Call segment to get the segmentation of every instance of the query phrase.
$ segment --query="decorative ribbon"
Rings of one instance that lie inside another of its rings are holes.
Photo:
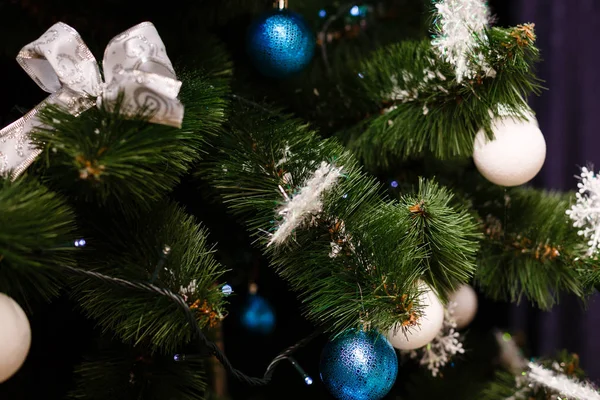
[[[46,31],[40,38],[24,47],[17,56],[17,61],[36,83],[51,95],[24,116],[0,131],[0,175],[10,175],[13,180],[24,171],[41,152],[28,136],[33,129],[43,125],[36,116],[41,108],[49,104],[59,105],[75,115],[103,102],[114,102],[121,92],[124,96],[123,113],[132,116],[144,109],[150,113],[150,122],[177,127],[181,126],[184,111],[183,106],[177,98],[181,84],[177,79],[163,43],[154,25],[149,22],[138,24],[112,39],[106,47],[103,60],[104,83],[96,60],[76,30],[60,21]]]

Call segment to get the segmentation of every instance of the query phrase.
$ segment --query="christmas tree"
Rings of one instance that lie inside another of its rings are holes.
[[[526,98],[544,93],[534,67],[539,60],[534,24],[498,27],[487,4],[479,0],[381,0],[342,4],[336,1],[176,1],[155,5],[142,1],[52,2],[33,0],[0,5],[7,84],[1,113],[5,120],[0,137],[0,398],[115,399],[337,398],[342,400],[439,398],[474,399],[600,399],[600,394],[586,379],[577,355],[566,352],[527,359],[509,332],[468,332],[480,297],[508,303],[527,302],[548,311],[567,293],[586,300],[600,280],[598,268],[600,182],[594,172],[583,167],[578,193],[555,193],[527,186],[543,166],[547,146]]]

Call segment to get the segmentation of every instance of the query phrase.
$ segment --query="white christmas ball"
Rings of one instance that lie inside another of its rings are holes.
[[[477,295],[471,286],[464,284],[456,291],[450,295],[449,299],[454,305],[452,317],[453,317],[457,325],[457,329],[461,329],[469,325],[475,317],[477,311],[478,305]]]
[[[411,327],[405,332],[397,325],[389,331],[387,336],[389,341],[396,349],[403,350],[410,350],[422,347],[432,341],[442,328],[444,317],[444,308],[437,296],[428,285],[422,284],[420,288],[422,292],[419,298],[419,302],[422,307],[417,326]]]
[[[534,116],[530,115],[525,121],[511,116],[496,118],[492,123],[492,130],[496,139],[489,141],[483,128],[478,132],[475,138],[473,158],[477,168],[482,175],[491,182],[498,185],[509,187],[521,185],[533,179],[541,169],[544,163],[546,155],[546,142]]]
[[[9,379],[23,364],[28,354],[31,342],[31,331],[28,319],[22,308],[11,298],[4,294],[0,293],[0,383]]]

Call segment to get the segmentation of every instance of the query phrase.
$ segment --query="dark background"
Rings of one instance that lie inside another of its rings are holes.
[[[534,183],[540,187],[569,190],[575,187],[574,175],[581,165],[597,162],[599,106],[600,84],[597,69],[600,64],[597,41],[600,25],[600,4],[595,0],[498,0],[489,2],[501,26],[534,21],[544,61],[539,66],[539,73],[549,91],[531,101],[549,146],[545,167]],[[206,198],[190,209],[209,227],[213,240],[218,240],[220,255],[225,265],[234,269],[229,278],[237,294],[231,297],[230,314],[224,324],[225,350],[234,365],[251,375],[261,375],[270,361],[278,352],[312,332],[313,328],[299,314],[300,305],[285,283],[274,274],[257,252],[251,249],[243,229],[230,220],[223,209]],[[38,305],[32,318],[33,346],[26,364],[14,378],[0,386],[0,399],[62,399],[72,383],[72,370],[92,344],[91,338],[96,334],[93,324],[78,313],[66,296],[52,303]],[[600,324],[600,306],[596,297],[591,300],[586,311],[578,299],[566,298],[552,312],[542,313],[525,304],[517,306],[491,302],[480,296],[480,310],[468,334],[474,338],[485,337],[494,327],[522,332],[530,355],[549,355],[561,347],[579,353],[584,367],[593,379],[600,380],[600,344],[596,339]],[[42,100],[45,95],[18,66],[13,59],[18,49],[41,34],[47,27],[42,25],[47,18],[34,12],[20,21],[18,15],[0,29],[3,52],[0,57],[3,94],[0,98],[0,123],[5,125]],[[277,370],[272,384],[265,388],[250,388],[231,382],[230,393],[235,399],[292,398],[329,398],[318,378],[318,358],[327,338],[321,337],[297,354],[298,361],[315,380],[315,385],[307,388],[290,364],[284,364]],[[240,309],[247,299],[247,279],[256,279],[259,283],[259,293],[270,301],[276,313],[276,329],[271,335],[263,336],[250,334],[239,325]],[[153,12],[168,12],[168,4],[162,3],[154,8],[129,7],[125,2],[115,2],[113,7],[120,7],[133,23],[150,18]],[[57,1],[56,15],[90,21],[83,3],[71,8]],[[187,182],[174,194],[183,203],[209,192],[192,188],[196,183]],[[120,32],[107,20],[98,30],[101,43],[105,32]],[[15,8],[16,2],[0,2],[0,14]],[[463,360],[463,366],[478,356],[473,349]],[[397,386],[402,387],[405,371],[400,370]],[[400,388],[389,397],[407,396]],[[36,1],[23,1],[35,9]],[[94,32],[94,26],[86,26],[86,30]],[[48,7],[37,7],[43,12]]]

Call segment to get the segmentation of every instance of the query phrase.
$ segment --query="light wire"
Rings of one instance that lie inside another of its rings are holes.
[[[167,297],[177,304],[183,310],[189,324],[193,331],[195,337],[224,367],[235,378],[252,386],[262,386],[268,384],[271,380],[275,369],[280,362],[287,359],[295,366],[298,366],[294,359],[289,358],[295,351],[306,345],[313,339],[322,333],[319,328],[310,335],[284,350],[276,357],[272,361],[267,368],[262,378],[249,376],[234,367],[220,348],[213,342],[208,339],[202,331],[198,324],[195,316],[183,298],[178,294],[174,293],[167,289],[159,287],[151,283],[137,282],[133,282],[118,278],[109,276],[93,271],[85,270],[68,266],[61,266],[65,269],[77,274],[84,275],[112,284],[131,289],[142,290],[156,293],[163,296]],[[303,374],[306,383],[306,374]]]

